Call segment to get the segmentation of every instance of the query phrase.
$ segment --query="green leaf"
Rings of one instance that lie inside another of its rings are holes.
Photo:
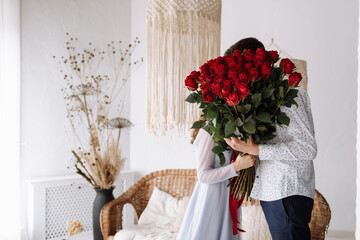
[[[253,133],[253,139],[254,143],[258,144],[260,139],[259,135],[255,133],[254,135]]]
[[[290,119],[285,113],[281,112],[278,117],[278,120],[280,123],[285,125],[288,126],[290,122]]]
[[[240,118],[237,118],[227,122],[225,126],[225,137],[230,137],[237,129],[237,127],[242,125],[243,123]]]
[[[194,122],[193,126],[190,128],[194,129],[198,129],[204,127],[206,124],[206,122],[202,120],[201,120]]]
[[[263,87],[262,94],[262,98],[265,99],[269,98],[273,93],[275,90],[274,88],[269,88],[265,87],[264,89]]]
[[[256,124],[254,119],[252,118],[248,118],[244,123],[242,126],[245,132],[246,131],[248,133],[252,134],[256,132]]]
[[[228,137],[235,132],[236,128],[236,121],[232,120],[228,122],[225,126],[225,137]]]
[[[209,110],[207,114],[207,116],[209,119],[213,119],[217,117],[218,116],[218,112],[217,111]]]
[[[210,133],[210,126],[208,125],[204,126],[203,129],[209,133]]]
[[[273,134],[268,134],[266,135],[259,139],[261,140],[258,141],[262,142],[266,142],[274,138],[275,137],[277,136]]]
[[[283,86],[280,86],[279,89],[279,96],[280,98],[284,98],[284,90]]]
[[[225,154],[221,153],[219,154],[218,154],[220,161],[220,165],[223,166],[224,165],[226,160],[224,155]]]
[[[212,153],[213,152],[216,154],[222,153],[224,151],[222,147],[218,146],[216,146],[212,149]]]
[[[238,126],[238,127],[242,125],[243,125],[243,121],[239,118],[238,118],[234,121],[236,121],[236,126]]]
[[[236,128],[234,134],[235,135],[239,137],[242,137],[243,136],[240,132],[238,128]]]
[[[256,119],[262,122],[269,123],[273,122],[271,120],[271,115],[267,112],[262,112],[256,116]]]
[[[252,102],[256,108],[260,103],[261,101],[261,93],[256,93],[254,94],[253,94],[251,98],[252,100]]]
[[[238,111],[245,114],[249,112],[251,109],[251,104],[241,104],[243,105],[238,105],[237,108]]]
[[[222,147],[222,149],[227,149],[229,147],[225,141],[226,140],[221,140],[223,141],[219,141],[217,142],[220,147]]]
[[[267,129],[268,128],[264,125],[260,125],[256,128],[260,131],[266,131]]]
[[[191,93],[185,100],[186,102],[193,103],[197,103],[198,99],[198,94],[196,93]]]

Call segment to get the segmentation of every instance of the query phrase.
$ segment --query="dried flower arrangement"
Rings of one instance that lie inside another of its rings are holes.
[[[76,172],[82,176],[95,188],[110,189],[116,179],[125,160],[122,156],[119,144],[122,129],[127,128],[133,125],[129,120],[120,117],[126,98],[126,91],[123,90],[133,71],[135,71],[143,60],[142,58],[135,61],[130,58],[136,46],[141,42],[137,38],[130,44],[123,48],[122,41],[108,43],[106,49],[100,50],[92,47],[91,41],[87,48],[78,51],[77,46],[78,39],[71,37],[67,34],[67,38],[66,47],[68,55],[59,57],[53,57],[60,66],[60,71],[63,76],[65,87],[61,89],[64,99],[73,139],[75,147],[72,152],[76,159],[74,165]]]
[[[68,235],[66,239],[67,240],[73,235],[79,234],[83,231],[84,231],[83,225],[82,225],[80,220],[70,220],[66,222],[66,227],[68,234]]]

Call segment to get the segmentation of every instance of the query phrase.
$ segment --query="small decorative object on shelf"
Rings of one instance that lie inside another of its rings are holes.
[[[96,191],[109,190],[112,196],[113,185],[124,163],[120,143],[121,130],[134,125],[127,119],[120,116],[124,107],[127,93],[125,87],[133,71],[135,71],[143,60],[133,60],[131,56],[134,50],[140,42],[137,37],[134,42],[123,47],[123,43],[113,41],[106,45],[106,49],[96,49],[90,42],[86,48],[78,49],[78,39],[71,37],[66,33],[68,39],[66,43],[67,56],[53,57],[60,67],[60,71],[63,76],[64,86],[61,90],[63,95],[70,130],[74,148],[72,150],[75,160],[73,165],[76,171],[80,175],[94,187]],[[102,207],[107,202],[95,200],[94,205],[93,222],[94,239],[102,239],[98,218]],[[100,199],[111,199],[108,197]]]
[[[80,234],[84,229],[82,225],[80,220],[70,220],[66,222],[66,227],[68,234],[66,240],[69,240],[72,235]]]

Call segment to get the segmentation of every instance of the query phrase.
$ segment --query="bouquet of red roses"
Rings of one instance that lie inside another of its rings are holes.
[[[279,59],[278,51],[266,51],[261,47],[254,52],[249,49],[243,51],[235,50],[233,54],[210,60],[201,66],[199,71],[194,71],[185,79],[185,85],[192,93],[186,98],[186,102],[199,104],[204,120],[196,121],[191,128],[202,128],[208,132],[217,144],[212,151],[219,156],[221,166],[226,162],[223,152],[230,148],[223,138],[236,137],[246,142],[250,135],[256,144],[264,143],[275,137],[275,125],[289,125],[291,119],[279,108],[283,106],[290,107],[294,104],[298,106],[295,100],[298,90],[294,88],[298,85],[302,78],[300,73],[294,72],[295,66],[289,59]],[[251,191],[255,175],[255,167],[239,171],[239,176],[231,180],[231,193],[234,198],[249,196]],[[279,60],[281,64],[276,64]]]

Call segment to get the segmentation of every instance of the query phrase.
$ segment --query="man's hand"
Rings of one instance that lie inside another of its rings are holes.
[[[233,149],[240,152],[247,153],[253,155],[259,155],[259,145],[254,143],[252,138],[251,136],[247,139],[247,143],[235,137],[228,138],[224,138],[224,139],[229,146]]]

